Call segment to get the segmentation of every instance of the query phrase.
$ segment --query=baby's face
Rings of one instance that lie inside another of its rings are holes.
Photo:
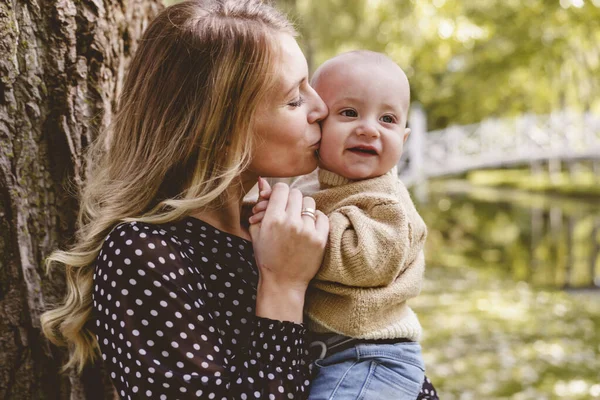
[[[383,175],[395,166],[398,162],[410,130],[405,128],[410,96],[408,82],[398,66],[379,63],[357,63],[349,65],[342,63],[336,63],[327,67],[320,73],[314,87],[329,108],[329,115],[322,123],[322,136],[319,154],[321,167],[352,180],[367,179]]]

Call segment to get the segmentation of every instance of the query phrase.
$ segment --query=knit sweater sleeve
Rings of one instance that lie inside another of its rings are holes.
[[[325,209],[330,221],[330,235],[323,262],[320,270],[316,277],[319,281],[332,282],[353,287],[375,287],[389,285],[409,266],[416,256],[415,250],[419,248],[417,241],[421,237],[413,237],[415,233],[411,221],[413,207],[404,203],[411,200],[400,194],[397,189],[398,179],[388,174],[387,176],[327,189],[316,194],[317,205]]]
[[[322,265],[316,278],[322,281],[336,282],[347,286],[370,287],[380,286],[389,284],[400,274],[408,253],[408,226],[406,216],[401,205],[397,203],[381,203],[368,208],[363,208],[359,205],[347,205],[339,208],[329,214],[330,226],[329,240]]]

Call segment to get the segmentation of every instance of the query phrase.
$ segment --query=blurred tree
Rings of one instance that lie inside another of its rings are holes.
[[[0,399],[91,399],[114,398],[110,384],[97,366],[88,367],[81,378],[58,374],[66,353],[51,346],[40,333],[39,317],[46,305],[63,297],[64,285],[59,275],[52,280],[46,278],[43,272],[43,260],[55,247],[65,247],[74,230],[78,203],[65,187],[68,182],[76,192],[86,175],[85,150],[98,131],[109,123],[122,82],[126,65],[144,26],[160,7],[159,3],[146,0],[105,0],[101,1],[49,0],[43,2],[28,0],[0,3],[0,212],[0,378]]]
[[[387,53],[406,69],[412,84],[413,99],[422,102],[428,113],[430,129],[440,128],[452,123],[462,124],[476,122],[491,116],[507,116],[525,112],[545,113],[564,108],[600,111],[600,101],[596,94],[600,88],[600,31],[597,22],[600,18],[600,0],[538,0],[518,1],[484,0],[475,2],[459,0],[394,1],[390,0],[334,0],[326,2],[311,0],[295,0],[303,35],[309,38],[310,54],[314,54],[313,68],[337,53],[356,48],[366,48]]]

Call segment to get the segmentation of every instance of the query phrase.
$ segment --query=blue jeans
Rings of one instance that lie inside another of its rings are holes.
[[[421,353],[421,345],[416,342],[403,342],[395,344],[361,344],[315,361],[312,367],[316,369],[317,374],[311,385],[309,400],[413,400],[417,399],[424,380],[424,364]]]

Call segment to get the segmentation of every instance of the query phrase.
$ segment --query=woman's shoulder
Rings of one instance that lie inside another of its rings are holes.
[[[144,276],[148,273],[157,274],[163,274],[176,271],[190,264],[190,256],[185,244],[177,235],[177,226],[173,224],[158,225],[134,221],[121,223],[115,226],[106,237],[96,260],[97,272],[122,275],[135,275]]]
[[[177,230],[177,223],[163,224],[155,224],[136,221],[131,221],[129,222],[122,222],[118,224],[110,231],[105,240],[107,242],[118,240],[124,240],[120,238],[128,237],[124,241],[138,239],[147,239],[151,237],[164,237],[169,238],[174,237]]]
[[[131,249],[133,253],[139,256],[145,251],[173,249],[182,250],[184,241],[178,231],[181,230],[177,223],[159,224],[154,224],[136,221],[118,223],[105,238],[102,248],[103,252],[112,250],[118,255],[126,249]]]

